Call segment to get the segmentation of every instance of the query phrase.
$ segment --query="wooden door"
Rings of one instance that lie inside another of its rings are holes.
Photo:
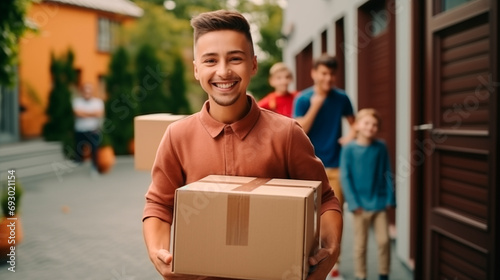
[[[498,223],[497,188],[498,158],[498,101],[496,90],[498,86],[497,13],[496,0],[454,1],[438,1],[426,0],[423,15],[425,45],[423,75],[423,117],[415,129],[420,131],[421,138],[417,139],[418,151],[426,157],[421,166],[423,199],[423,229],[422,254],[416,269],[423,279],[498,279],[499,275],[496,261],[498,244],[495,239]]]
[[[341,18],[335,22],[335,42],[336,56],[338,67],[336,74],[336,78],[335,83],[338,88],[345,89],[345,82],[346,78],[345,69],[345,45],[344,18]]]
[[[381,116],[382,122],[377,135],[386,142],[389,153],[393,171],[394,171],[396,146],[395,139],[395,119],[396,115],[395,104],[396,100],[395,87],[395,14],[388,8],[394,5],[394,0],[377,0],[368,2],[359,9],[358,16],[358,100],[357,109],[369,108],[373,108],[377,110]],[[394,220],[394,213],[390,213],[392,224]]]
[[[313,85],[313,81],[311,75],[311,71],[313,63],[313,47],[311,42],[298,54],[297,54],[295,58],[296,62],[296,89],[301,91]]]
[[[370,108],[376,109],[379,113],[382,121],[379,128],[378,137],[384,140],[387,146],[391,164],[392,174],[394,174],[396,159],[396,102],[395,57],[395,25],[396,19],[395,4],[394,0],[372,0],[360,7],[358,11],[358,98],[357,109]],[[395,211],[391,209],[388,212],[389,223],[395,226]]]

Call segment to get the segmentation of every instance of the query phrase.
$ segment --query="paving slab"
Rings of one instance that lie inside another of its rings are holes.
[[[149,260],[143,240],[141,219],[145,193],[151,180],[149,172],[134,170],[133,157],[128,156],[117,157],[117,161],[111,172],[95,178],[91,177],[89,163],[77,166],[62,162],[52,165],[56,167],[67,166],[54,170],[54,174],[37,181],[31,181],[23,186],[25,190],[21,207],[21,220],[24,231],[24,240],[16,248],[16,261],[15,272],[8,271],[10,265],[6,263],[0,264],[0,279],[32,279],[43,280],[47,279],[82,280],[162,280]],[[353,279],[351,217],[347,213],[345,219],[341,273],[345,280]],[[412,273],[392,254],[392,264],[391,279],[400,280],[412,279]],[[375,240],[370,235],[369,260],[369,279],[378,279],[376,273]]]

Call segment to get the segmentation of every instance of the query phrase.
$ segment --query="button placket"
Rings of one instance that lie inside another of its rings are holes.
[[[225,164],[226,174],[229,175],[235,175],[234,150],[234,145],[233,141],[234,137],[234,133],[231,126],[227,125],[224,129],[225,147],[224,145],[225,155]]]

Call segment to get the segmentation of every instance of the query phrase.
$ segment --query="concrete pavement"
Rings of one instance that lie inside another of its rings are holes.
[[[111,172],[96,179],[90,178],[88,163],[81,167],[69,169],[58,178],[55,173],[53,177],[24,185],[25,192],[21,204],[21,217],[24,230],[24,241],[17,247],[16,272],[7,271],[8,265],[0,265],[0,279],[69,279],[98,280],[107,279],[120,280],[161,279],[148,259],[142,237],[141,218],[144,196],[151,175],[147,172],[133,171],[133,157],[119,158]]]
[[[117,162],[110,173],[94,179],[89,176],[89,167],[88,162],[78,168],[65,163],[53,166],[70,166],[63,171],[38,181],[30,182],[24,185],[25,192],[21,204],[21,220],[24,230],[24,241],[16,247],[16,262],[15,273],[8,271],[9,265],[5,263],[0,266],[0,279],[29,279],[100,280],[104,279],[117,280],[162,280],[148,259],[143,240],[141,218],[144,201],[144,196],[150,181],[150,173],[134,170],[133,157],[118,157]],[[349,253],[352,240],[347,232],[350,228],[348,215],[346,215],[346,223],[343,244],[343,264],[340,270],[345,279],[355,279],[352,275],[352,253]],[[411,273],[393,256],[391,279],[411,279]],[[375,271],[376,265],[369,262],[370,271]],[[369,250],[374,253],[374,247]]]

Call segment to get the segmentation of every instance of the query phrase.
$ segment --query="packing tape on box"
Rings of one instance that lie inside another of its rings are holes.
[[[248,244],[249,223],[250,203],[250,196],[245,194],[228,194],[227,211],[226,236],[226,245],[241,246],[247,246]],[[257,178],[234,189],[232,191],[250,192],[271,180],[267,178]]]
[[[241,246],[248,246],[249,230],[250,199],[250,195],[240,193],[228,194],[227,209],[226,232],[226,245]],[[257,188],[265,184],[271,180],[270,178],[256,178],[246,183],[224,182],[226,183],[239,185],[231,191],[247,192],[251,192]],[[203,179],[199,182],[214,183],[221,183],[217,180]],[[291,187],[288,185],[271,184],[275,186]],[[315,222],[315,231],[317,226]]]
[[[228,195],[227,208],[226,233],[226,245],[241,246],[247,246],[248,244],[249,225],[250,203],[250,196],[246,194],[236,193]],[[239,186],[234,188],[232,191],[246,192],[250,192],[271,180],[270,178],[257,178],[243,184],[237,183]],[[206,180],[200,180],[200,182],[215,183],[219,183],[218,181]],[[223,182],[227,184],[231,182]]]

